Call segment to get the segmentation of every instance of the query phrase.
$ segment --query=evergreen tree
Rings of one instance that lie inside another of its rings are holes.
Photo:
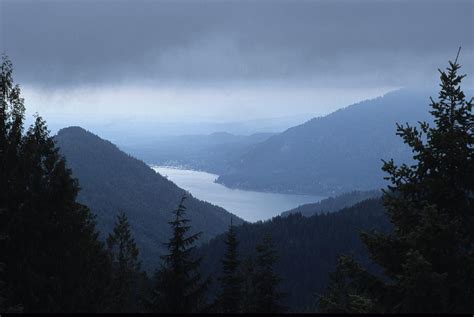
[[[1,226],[6,238],[1,245],[5,272],[4,279],[9,305],[21,304],[25,312],[86,311],[96,311],[100,309],[104,294],[109,265],[104,247],[97,239],[94,219],[87,207],[77,204],[76,199],[79,188],[77,180],[73,179],[64,159],[58,154],[58,150],[42,118],[37,116],[35,122],[24,135],[23,130],[25,109],[18,85],[14,85],[12,77],[12,65],[7,58],[3,56],[0,74],[0,208],[3,212]]]
[[[276,251],[271,238],[269,235],[265,235],[261,244],[256,245],[256,267],[253,277],[255,293],[255,313],[278,313],[283,311],[286,309],[279,303],[283,297],[283,293],[279,292],[279,286],[281,279],[274,271],[274,266],[277,260]]]
[[[240,262],[237,251],[238,243],[236,235],[235,226],[231,223],[225,239],[226,250],[222,262],[222,274],[219,280],[221,284],[221,292],[217,300],[217,305],[219,308],[220,312],[227,313],[235,313],[240,312],[242,295],[242,277],[239,271]]]
[[[132,312],[138,310],[138,280],[140,277],[140,263],[138,259],[139,251],[133,238],[130,231],[130,226],[126,215],[123,212],[118,215],[113,232],[107,237],[107,245],[109,253],[111,257],[112,265],[112,279],[110,292],[111,302],[107,310],[115,312]]]
[[[190,235],[186,235],[191,228],[188,224],[189,220],[185,218],[185,214],[186,208],[184,204],[187,196],[183,195],[178,207],[174,212],[174,220],[169,222],[172,230],[172,236],[166,245],[170,253],[161,257],[164,263],[156,275],[157,285],[154,292],[155,298],[153,302],[153,310],[157,312],[178,313],[185,313],[198,312],[204,307],[203,304],[204,295],[207,288],[207,281],[202,282],[199,269],[201,258],[195,258],[193,254],[195,247],[195,243],[199,238],[201,232]]]
[[[412,150],[415,164],[397,166],[392,159],[384,163],[383,170],[390,174],[387,178],[393,184],[383,193],[384,205],[395,228],[391,234],[365,233],[361,236],[374,262],[381,266],[388,280],[379,280],[379,283],[368,283],[360,284],[365,299],[369,300],[377,311],[388,312],[464,312],[469,313],[474,311],[474,119],[472,112],[472,98],[467,100],[460,85],[465,75],[458,75],[459,65],[457,59],[450,63],[446,71],[440,71],[441,88],[437,102],[431,99],[431,113],[434,118],[434,128],[423,121],[418,128],[407,125],[397,125],[397,133]]]

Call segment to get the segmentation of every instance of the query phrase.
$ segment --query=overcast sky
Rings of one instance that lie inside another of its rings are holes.
[[[474,71],[474,0],[420,1],[355,1],[351,0],[303,1],[218,1],[84,0],[80,1],[0,0],[0,51],[7,53],[15,65],[15,80],[23,86],[29,110],[53,114],[109,115],[114,114],[173,119],[181,117],[217,120],[233,120],[294,114],[323,114],[352,102],[376,96],[400,87],[436,86],[438,67],[445,67],[448,59],[453,59],[459,46],[463,47],[461,61],[464,71],[471,75],[465,83],[472,87]]]

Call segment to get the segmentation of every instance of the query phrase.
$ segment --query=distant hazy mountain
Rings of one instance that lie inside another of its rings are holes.
[[[126,116],[118,114],[114,116],[102,116],[82,114],[73,116],[55,113],[47,115],[48,128],[55,133],[66,126],[77,125],[94,132],[103,138],[108,140],[122,148],[139,144],[150,144],[156,141],[170,136],[187,135],[199,135],[203,136],[208,135],[217,131],[223,131],[235,135],[249,135],[264,132],[279,133],[295,125],[305,121],[312,116],[309,114],[296,114],[292,116],[260,118],[258,119],[250,119],[236,118],[237,121],[232,122],[215,119],[205,119],[197,117],[184,117],[182,121],[176,120],[166,120],[155,116],[147,117],[136,116],[130,113]],[[26,117],[27,125],[33,123],[33,119]]]
[[[293,209],[286,211],[281,214],[283,216],[287,216],[295,213],[299,213],[306,217],[312,216],[316,214],[334,212],[344,208],[352,206],[361,201],[373,198],[377,198],[381,196],[382,192],[379,190],[375,190],[371,191],[355,191],[342,194],[334,197],[330,197],[326,199],[321,200],[320,202],[302,205]]]
[[[60,130],[55,138],[60,148],[61,154],[66,157],[68,166],[72,169],[74,177],[78,178],[82,189],[79,195],[79,201],[90,207],[97,216],[98,228],[104,236],[112,230],[116,216],[119,211],[124,211],[128,216],[135,238],[140,249],[145,268],[152,269],[157,265],[160,255],[169,236],[168,222],[171,216],[171,211],[176,208],[182,195],[186,192],[170,181],[158,174],[143,162],[132,157],[119,150],[115,145],[79,127],[71,127]],[[194,231],[203,231],[202,242],[207,240],[227,229],[231,218],[238,223],[242,221],[222,208],[189,196],[186,204],[187,208],[187,213]]]
[[[428,110],[430,92],[425,91],[399,90],[378,98],[361,102],[339,110],[324,117],[315,118],[301,125],[291,128],[280,134],[274,136],[250,149],[233,163],[233,168],[219,177],[218,181],[228,186],[255,190],[323,194],[330,195],[357,190],[370,190],[384,185],[381,159],[393,158],[398,162],[409,162],[411,157],[409,149],[395,133],[396,122],[413,124],[420,120],[430,121]]]
[[[245,153],[252,145],[265,141],[275,133],[258,133],[247,136],[243,135],[236,135],[224,132],[217,132],[207,135],[190,135],[172,136],[156,138],[152,141],[148,140],[127,145],[123,145],[122,149],[128,153],[143,160],[148,163],[156,165],[166,165],[177,166],[219,174],[229,171],[231,164]]]
[[[265,234],[270,234],[277,250],[278,258],[275,270],[283,278],[282,285],[282,291],[286,292],[285,304],[293,311],[303,311],[316,303],[316,295],[325,292],[329,279],[329,273],[335,269],[338,256],[342,254],[353,254],[366,267],[373,271],[375,267],[368,259],[365,246],[361,242],[359,235],[360,231],[375,229],[380,232],[386,232],[391,229],[391,225],[385,213],[380,199],[369,199],[337,212],[320,214],[309,217],[304,217],[299,214],[293,214],[286,217],[276,217],[269,221],[242,225],[236,228],[237,236],[239,243],[238,250],[241,259],[245,259],[249,256],[254,256],[256,246]],[[203,245],[199,250],[204,257],[202,267],[206,274],[219,276],[222,265],[221,260],[225,250],[224,235],[220,235]],[[214,281],[210,288],[211,297],[216,294],[218,282]]]

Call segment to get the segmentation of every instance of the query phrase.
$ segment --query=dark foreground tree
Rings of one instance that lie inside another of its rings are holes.
[[[0,206],[2,220],[1,225],[5,238],[2,242],[2,258],[0,262],[4,262],[5,303],[10,306],[21,304],[25,312],[52,312],[99,311],[104,298],[110,266],[104,246],[97,240],[94,220],[88,208],[76,202],[79,187],[77,181],[72,177],[64,159],[58,154],[58,150],[42,118],[37,116],[35,122],[24,135],[23,131],[25,107],[18,85],[14,85],[12,77],[12,65],[4,56],[0,68]]]
[[[169,222],[172,230],[172,236],[167,244],[169,254],[162,256],[163,264],[161,268],[156,275],[156,287],[154,291],[153,311],[157,312],[178,313],[187,313],[198,312],[202,310],[204,306],[203,300],[207,286],[207,281],[202,282],[199,270],[201,259],[197,258],[193,255],[195,244],[201,234],[201,232],[190,235],[187,234],[191,227],[187,224],[191,221],[185,218],[185,201],[186,197],[185,194],[182,198],[178,207],[174,212],[174,220]]]
[[[141,265],[138,259],[139,251],[130,231],[129,223],[126,215],[123,212],[118,215],[113,232],[107,237],[107,246],[112,262],[112,278],[109,296],[111,299],[108,311],[115,312],[135,312],[139,310],[138,304],[139,300],[139,281],[141,277],[140,267]]]
[[[284,294],[279,291],[279,286],[281,279],[274,271],[274,266],[278,258],[271,238],[269,235],[265,235],[261,244],[256,245],[256,265],[253,278],[253,282],[255,293],[255,312],[260,313],[279,313],[284,311],[285,307],[280,304]]]
[[[222,262],[222,274],[219,279],[221,286],[221,290],[217,300],[217,305],[219,312],[226,313],[237,313],[241,311],[242,289],[242,274],[240,271],[240,262],[237,249],[238,243],[236,235],[235,226],[231,223],[225,239],[226,250]]]
[[[456,58],[445,71],[440,71],[441,88],[437,102],[431,99],[431,113],[434,118],[434,128],[423,122],[417,127],[397,124],[397,133],[412,150],[415,164],[396,166],[393,160],[384,163],[383,170],[390,174],[387,178],[393,184],[383,193],[384,205],[395,228],[391,234],[365,233],[361,235],[373,261],[382,267],[386,280],[377,279],[378,283],[364,271],[365,278],[360,278],[356,288],[349,286],[344,290],[348,293],[343,298],[353,295],[357,296],[365,303],[364,310],[387,312],[457,312],[472,313],[474,309],[474,124],[472,109],[472,99],[466,99],[460,85],[465,75],[458,75],[459,65]],[[320,307],[322,311],[351,311],[346,301],[338,301],[331,290],[322,300]]]

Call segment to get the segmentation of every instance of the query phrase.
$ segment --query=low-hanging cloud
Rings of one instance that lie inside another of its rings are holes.
[[[14,61],[18,77],[28,83],[52,86],[140,82],[162,83],[217,84],[224,82],[269,80],[310,81],[321,84],[406,85],[422,82],[455,55],[458,46],[463,45],[462,59],[467,70],[472,70],[474,30],[472,25],[474,5],[471,0],[431,1],[402,0],[388,1],[176,1],[123,0],[108,1],[1,0],[1,47]]]
[[[448,59],[454,59],[458,46],[463,46],[461,57],[464,72],[474,75],[474,42],[473,17],[474,4],[473,0],[360,0],[217,1],[103,0],[0,0],[0,52],[8,53],[14,64],[16,81],[23,85],[29,112],[38,111],[61,126],[64,118],[96,118],[100,121],[137,117],[155,121],[180,120],[242,120],[297,115],[322,115],[351,103],[376,96],[400,87],[426,86],[435,88],[438,78],[437,67],[446,67]],[[473,87],[473,76],[468,76],[464,84]]]

